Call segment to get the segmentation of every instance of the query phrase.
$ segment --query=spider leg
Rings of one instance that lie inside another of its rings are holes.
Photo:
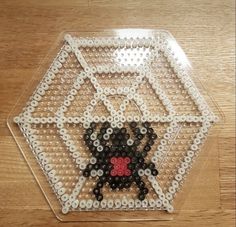
[[[110,148],[108,144],[110,137],[107,132],[107,130],[110,126],[111,125],[107,122],[103,123],[103,125],[101,126],[98,134],[94,132],[96,128],[97,124],[93,122],[92,121],[89,128],[87,128],[84,137],[85,144],[86,144],[92,154],[90,161],[87,165],[82,174],[86,177],[92,176],[96,176],[96,174],[94,175],[92,171],[99,171],[99,174],[102,173],[99,177],[96,185],[93,189],[93,193],[98,201],[102,201],[103,200],[103,196],[102,189],[104,185],[107,181],[107,178],[110,172],[110,169],[108,168],[109,164],[109,160],[107,157],[110,151]]]
[[[95,127],[94,129],[94,127],[89,127],[91,128],[87,128],[84,134],[83,138],[85,142],[85,143],[91,152],[91,148],[93,147],[93,139],[92,141],[91,136],[94,132]]]
[[[96,185],[97,186],[93,189],[93,193],[98,201],[102,201],[103,199],[103,195],[101,191],[101,189],[102,189],[104,185],[103,182],[102,182],[99,180]]]
[[[147,168],[146,166],[145,170],[148,169],[150,170],[150,175],[155,176],[157,176],[159,173],[157,169],[156,168],[155,164],[153,162],[149,162],[147,165]]]
[[[136,177],[135,182],[139,190],[138,199],[141,200],[141,201],[145,199],[146,195],[148,192],[148,188],[146,188],[146,185],[144,181],[141,181],[143,180],[139,177],[140,178]]]

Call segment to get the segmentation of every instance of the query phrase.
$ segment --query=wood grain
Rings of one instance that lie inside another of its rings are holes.
[[[235,8],[233,0],[218,0],[212,1],[208,0],[150,1],[139,0],[135,1],[125,0],[108,1],[104,0],[90,0],[86,1],[74,0],[63,0],[59,1],[53,0],[42,1],[32,0],[0,0],[0,120],[0,149],[1,153],[0,166],[0,226],[72,226],[78,224],[61,223],[55,218],[27,166],[6,125],[6,118],[22,91],[29,81],[60,32],[65,31],[81,31],[114,28],[156,28],[169,30],[173,34],[188,56],[195,70],[195,75],[203,84],[209,95],[213,97],[224,116],[218,139],[218,154],[216,151],[216,157],[218,161],[218,169],[214,169],[212,160],[206,160],[205,166],[209,167],[199,172],[198,179],[207,178],[218,175],[215,179],[215,188],[204,191],[204,187],[200,187],[199,192],[203,201],[210,196],[212,200],[220,198],[220,208],[204,210],[201,205],[198,210],[185,209],[174,214],[174,221],[161,222],[113,223],[112,226],[139,226],[143,225],[160,226],[234,226],[235,206],[235,116],[234,80],[235,68],[234,62],[235,52]],[[95,226],[110,226],[111,223],[92,223]],[[91,223],[81,223],[80,226],[90,226]],[[216,194],[218,185],[220,185],[219,195]],[[191,195],[184,199],[191,202]]]

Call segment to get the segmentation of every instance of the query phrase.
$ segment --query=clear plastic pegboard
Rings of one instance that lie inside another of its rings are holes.
[[[20,99],[8,119],[8,124],[11,131],[47,200],[56,216],[63,221],[172,220],[175,205],[181,210],[181,201],[175,198],[192,166],[193,161],[201,149],[205,140],[204,150],[214,146],[208,136],[210,128],[218,121],[220,114],[216,106],[193,75],[189,61],[170,33],[160,30],[124,29],[98,32],[68,32],[61,35],[32,82]]]

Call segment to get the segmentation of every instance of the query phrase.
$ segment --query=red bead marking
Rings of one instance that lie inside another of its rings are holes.
[[[123,176],[124,175],[122,170],[119,170],[117,174],[119,176]]]
[[[124,158],[120,157],[118,157],[117,161],[119,162],[117,163],[122,163],[124,160]]]
[[[112,176],[116,176],[117,175],[117,171],[113,169],[113,171],[112,169],[110,173],[111,175]]]
[[[131,172],[128,168],[125,172],[125,176],[130,176],[131,174]]]
[[[111,159],[111,163],[114,164],[117,162],[117,158],[113,157]]]
[[[110,160],[110,161],[113,165],[113,168],[110,173],[112,177],[113,176],[130,176],[131,174],[131,170],[127,168],[129,167],[127,166],[131,161],[129,157],[121,157],[115,158],[117,157],[112,157]]]
[[[129,157],[125,157],[125,161],[128,165],[129,164],[131,160],[130,159]]]

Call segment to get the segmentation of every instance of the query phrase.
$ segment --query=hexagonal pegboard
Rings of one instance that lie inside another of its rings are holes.
[[[186,57],[181,49],[169,33],[162,31],[157,31],[150,33],[131,33],[126,37],[111,33],[95,33],[87,37],[80,37],[76,33],[66,34],[58,52],[44,76],[35,88],[28,101],[18,103],[17,114],[13,120],[19,127],[21,134],[14,135],[23,152],[55,214],[63,220],[81,220],[95,211],[105,215],[109,212],[115,217],[125,211],[130,211],[127,217],[132,218],[132,212],[140,211],[154,214],[158,209],[173,213],[173,204],[176,193],[180,188],[183,180],[200,148],[207,136],[209,129],[217,119],[195,85],[191,78],[189,64]]]

